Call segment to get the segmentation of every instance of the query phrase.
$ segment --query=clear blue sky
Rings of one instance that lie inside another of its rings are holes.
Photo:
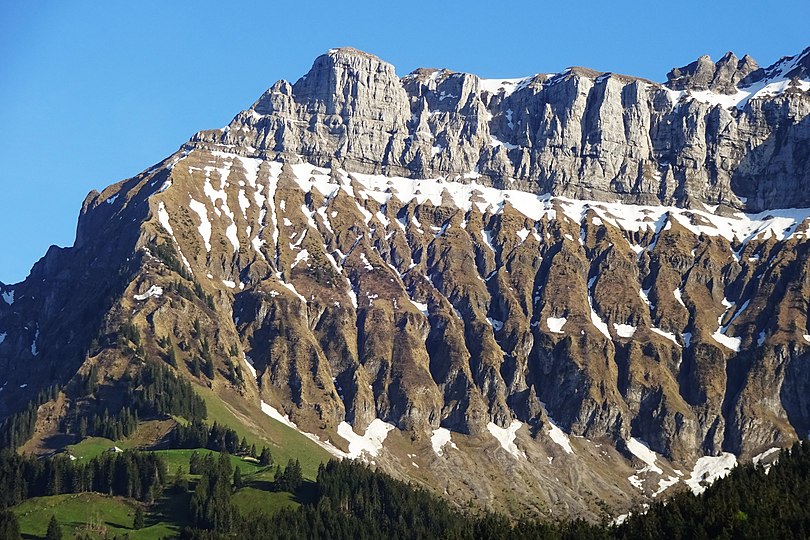
[[[663,81],[668,70],[708,53],[716,59],[729,49],[739,56],[749,53],[764,66],[810,46],[810,1],[785,0],[770,8],[762,1],[597,2],[487,1],[332,2],[170,1],[109,2],[0,0],[0,282],[13,283],[22,280],[49,245],[72,246],[78,212],[86,193],[136,174],[174,151],[197,130],[223,126],[279,78],[294,81],[308,70],[315,57],[332,47],[349,45],[371,52],[394,64],[400,76],[418,67],[446,67],[492,77],[513,77],[560,70],[575,64]]]

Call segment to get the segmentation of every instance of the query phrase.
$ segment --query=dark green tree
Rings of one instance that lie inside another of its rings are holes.
[[[265,445],[261,451],[259,458],[259,464],[263,466],[272,466],[273,462],[273,459],[269,449]]]
[[[61,528],[59,524],[54,515],[52,515],[48,525],[46,536],[46,540],[62,540],[62,533]]]
[[[135,512],[133,523],[133,528],[137,530],[144,528],[145,522],[145,517],[142,509],[139,505]]]
[[[243,481],[240,467],[236,466],[233,477],[233,484],[234,490],[238,490],[244,486],[244,482]]]
[[[201,474],[202,470],[201,458],[198,452],[194,451],[191,455],[189,459],[189,470],[190,474]]]
[[[0,538],[10,540],[20,540],[21,538],[18,521],[15,514],[8,510],[0,511]]]

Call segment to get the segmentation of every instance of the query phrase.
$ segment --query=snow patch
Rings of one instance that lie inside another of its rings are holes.
[[[389,432],[396,427],[391,424],[384,421],[376,417],[367,428],[364,435],[361,436],[356,434],[350,424],[344,421],[339,424],[337,429],[338,435],[349,442],[349,450],[347,457],[354,459],[361,457],[365,452],[372,457],[376,457],[383,448],[383,444]]]
[[[573,450],[570,444],[570,440],[567,434],[552,421],[549,418],[549,437],[568,454],[573,454]]]
[[[655,327],[650,328],[651,331],[668,339],[677,345],[680,346],[680,345],[677,341],[675,334],[670,332],[666,332],[660,329]]]
[[[299,263],[309,261],[309,253],[307,249],[302,249],[296,256],[291,266],[291,269],[296,267]]]
[[[632,338],[636,331],[637,327],[632,325],[626,324],[622,324],[614,323],[613,325],[615,329],[618,336],[625,338]]]
[[[781,451],[781,448],[777,447],[774,447],[763,452],[752,458],[752,463],[756,465],[767,459],[772,455]],[[766,473],[767,474],[772,466],[776,463],[776,459],[767,463],[763,463],[763,466]]]
[[[40,334],[39,324],[38,326],[37,324],[35,335],[31,345],[31,353],[34,357],[38,356],[39,351],[38,348],[38,338]]]
[[[9,290],[7,291],[2,293],[2,297],[5,303],[11,306],[14,302],[14,294],[15,294],[14,290]]]
[[[505,322],[488,317],[487,318],[487,322],[493,327],[494,331],[498,332],[499,331],[503,328]]]
[[[593,300],[591,290],[596,279],[595,277],[589,280],[588,285],[588,301],[590,309],[590,318],[592,323],[608,340],[612,339],[607,325],[595,311],[593,305]]]
[[[487,92],[494,95],[502,93],[506,96],[510,95],[517,90],[524,88],[533,80],[534,76],[529,77],[502,79],[478,79],[478,88],[479,92]],[[509,114],[510,121],[511,124],[511,114]]]
[[[731,324],[737,317],[747,306],[748,302],[745,303],[726,326],[721,323],[729,311],[733,308],[735,304],[730,302],[725,297],[722,301],[723,306],[726,308],[725,312],[718,317],[718,329],[712,334],[712,338],[720,344],[735,352],[739,352],[741,342],[741,338],[727,336],[726,332]]]
[[[723,334],[718,330],[712,336],[713,339],[722,345],[731,350],[735,352],[739,352],[740,347],[741,343],[741,338],[737,337],[730,337]]]
[[[500,444],[500,446],[510,454],[518,458],[522,457],[525,458],[525,454],[515,445],[516,433],[517,431],[523,424],[516,419],[511,422],[510,426],[506,428],[502,428],[492,422],[487,423],[487,430],[497,439]]]
[[[169,220],[169,216],[163,201],[160,201],[158,207],[158,218],[161,225],[169,234],[173,236],[173,230],[170,224]]]
[[[245,355],[243,358],[245,362],[246,366],[248,370],[252,375],[255,381],[257,379],[258,375],[252,360],[249,356]]]
[[[658,488],[653,494],[652,497],[656,497],[664,492],[664,491],[680,482],[679,477],[670,475],[666,478],[659,479]]]
[[[646,467],[636,472],[653,472],[661,475],[663,471],[656,463],[656,454],[651,450],[641,440],[631,437],[629,440],[625,441],[627,448],[633,455],[646,464]]]
[[[270,405],[263,401],[261,401],[261,409],[265,414],[287,426],[297,430],[297,425],[290,420],[288,415],[283,415],[276,409]]]
[[[562,328],[567,323],[567,318],[563,317],[559,318],[552,317],[548,317],[546,322],[548,327],[551,332],[556,333],[563,333]]]
[[[162,288],[156,285],[152,285],[144,294],[134,295],[134,299],[140,301],[146,300],[151,297],[155,297],[156,298],[161,296],[164,292]]]
[[[525,241],[530,233],[530,230],[524,227],[516,233],[519,238],[520,238],[522,244]]]
[[[485,245],[494,253],[497,253],[492,243],[492,232],[485,230],[481,230],[482,238]]]
[[[418,302],[413,300],[414,299],[410,299],[411,303],[421,312],[426,316],[430,315],[429,314],[428,305],[425,303]]]
[[[289,290],[305,304],[307,303],[306,298],[297,291],[293,284],[284,281],[279,278],[279,283],[283,286]]]
[[[433,430],[431,438],[431,444],[435,453],[439,456],[442,456],[444,452],[444,447],[449,444],[451,448],[457,449],[457,445],[451,441],[451,433],[447,428],[440,428]]]
[[[261,410],[270,417],[291,428],[297,431],[311,440],[320,446],[332,455],[338,458],[344,458],[348,456],[343,452],[327,441],[321,441],[319,437],[313,434],[300,430],[295,423],[292,422],[287,415],[283,415],[276,409],[263,401],[261,401]]]
[[[206,205],[193,199],[192,198],[189,204],[189,208],[197,214],[201,222],[198,226],[198,230],[203,239],[207,252],[211,252],[211,246],[210,242],[212,229],[211,224],[209,220]]]
[[[737,464],[736,456],[730,453],[725,452],[718,456],[706,456],[699,459],[692,470],[690,478],[685,481],[694,494],[698,495],[705,491],[706,487],[718,479],[726,476]]]
[[[169,219],[169,215],[166,209],[163,201],[160,201],[158,205],[158,220],[161,225],[169,234],[172,237],[185,266],[189,273],[193,274],[189,263],[179,246],[173,232]]]

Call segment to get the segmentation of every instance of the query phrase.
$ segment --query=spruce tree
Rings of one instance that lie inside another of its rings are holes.
[[[259,457],[259,464],[263,466],[272,466],[273,462],[272,456],[268,448],[264,446]]]
[[[201,459],[199,453],[195,450],[191,455],[189,461],[189,465],[190,469],[189,470],[190,474],[200,474],[201,463]]]
[[[212,359],[209,354],[204,360],[203,371],[206,376],[211,380],[213,380],[215,376],[215,371],[214,364]]]
[[[244,482],[243,481],[240,467],[236,466],[233,477],[233,484],[234,490],[238,490],[244,486]]]
[[[0,538],[11,540],[19,540],[21,539],[18,521],[15,514],[9,510],[0,511]]]
[[[52,515],[48,525],[46,536],[46,540],[62,540],[62,532],[58,522],[55,517],[55,515]]]
[[[144,513],[141,507],[138,506],[135,513],[133,524],[133,529],[139,530],[143,528],[145,524],[145,520]]]

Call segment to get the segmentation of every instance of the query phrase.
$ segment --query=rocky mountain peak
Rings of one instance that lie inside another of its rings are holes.
[[[574,67],[558,74],[509,79],[487,79],[446,69],[420,68],[400,79],[391,64],[351,47],[331,50],[315,60],[309,72],[292,85],[284,80],[275,84],[248,110],[238,114],[226,129],[201,132],[192,139],[189,147],[236,148],[252,156],[278,157],[294,161],[304,158],[319,166],[337,164],[347,170],[420,178],[437,177],[474,179],[484,185],[511,187],[532,192],[641,204],[663,204],[684,207],[706,204],[756,211],[810,203],[809,195],[794,180],[805,175],[803,162],[784,168],[782,158],[746,159],[747,149],[759,147],[778,122],[766,109],[786,92],[802,94],[810,88],[810,82],[785,78],[806,73],[807,53],[785,58],[763,70],[748,55],[740,59],[729,52],[715,63],[706,55],[688,65],[671,71],[666,86],[631,76]],[[801,141],[807,137],[806,101],[791,101],[789,140]],[[747,141],[723,134],[729,129],[752,139]],[[777,148],[777,153],[789,153],[792,143]],[[767,177],[775,190],[756,179]]]
[[[695,90],[699,91],[708,90],[726,94],[735,94],[738,83],[759,68],[758,64],[749,56],[745,55],[742,59],[738,59],[734,53],[728,51],[716,64],[708,55],[704,55],[688,65],[674,69],[668,73],[666,86],[674,90]]]
[[[752,73],[742,84],[757,82],[764,79],[774,79],[781,78],[789,80],[807,80],[810,76],[810,46],[798,54],[793,56],[785,56],[771,66]]]
[[[309,112],[347,117],[359,112],[381,120],[385,115],[385,109],[408,103],[394,67],[375,56],[349,47],[331,50],[317,58],[309,72],[293,85],[293,94],[297,102],[307,107]]]

